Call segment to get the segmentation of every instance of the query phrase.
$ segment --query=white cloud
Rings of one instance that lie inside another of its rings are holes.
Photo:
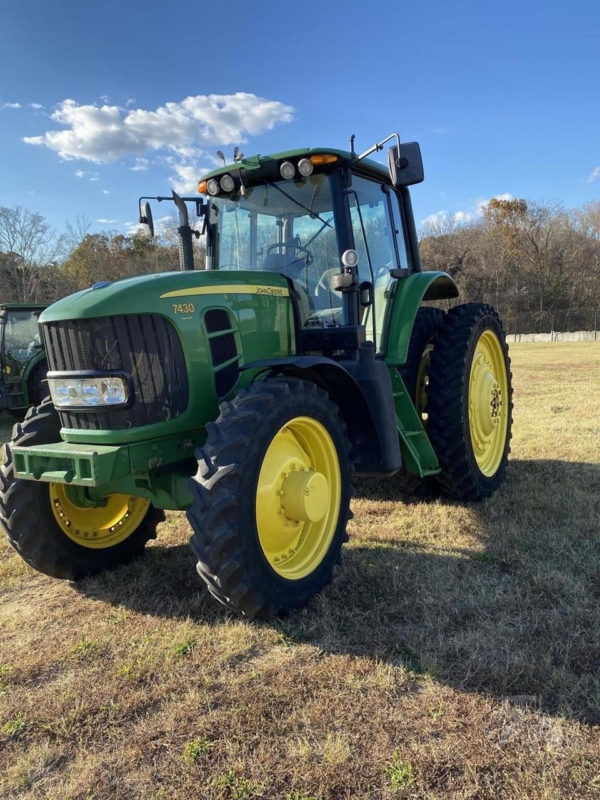
[[[82,178],[87,174],[86,171],[82,170],[77,170],[75,173],[76,177],[81,178]]]
[[[100,179],[97,176],[89,178],[90,182],[95,182],[99,180]]]
[[[451,213],[446,210],[441,210],[431,214],[421,220],[421,227],[431,230],[439,231],[454,227],[459,222],[456,218],[457,214],[462,216],[463,212]]]
[[[185,194],[189,192],[195,192],[196,190],[201,171],[197,166],[188,164],[175,164],[173,167],[176,174],[170,178],[172,186],[178,194]]]
[[[2,107],[3,108],[14,109],[18,109],[22,107],[20,103],[16,102],[14,103],[4,103]]]
[[[438,230],[449,230],[457,226],[464,225],[482,218],[487,207],[491,199],[503,200],[508,201],[514,199],[513,195],[509,193],[497,194],[492,198],[479,200],[471,209],[452,212],[445,210],[441,210],[424,218],[421,222],[421,227]]]
[[[504,194],[499,194],[487,199],[482,200],[477,203],[476,211],[476,215],[479,217],[483,216],[486,208],[492,199],[498,200],[509,201],[514,199],[513,195],[509,193],[502,193]]]
[[[148,159],[138,157],[136,160],[136,164],[132,167],[129,168],[133,171],[146,171],[148,168],[149,163],[150,163]]]
[[[136,100],[136,98],[129,98],[126,102],[126,107],[130,107],[131,105],[135,104]]]
[[[34,109],[36,110],[40,110],[45,108],[45,106],[39,103],[35,103],[35,102],[29,104],[29,107]]]
[[[595,168],[594,168],[588,177],[587,182],[594,182],[596,179],[600,178],[600,166]]]
[[[166,150],[188,158],[197,146],[237,144],[245,141],[248,135],[257,135],[281,123],[293,120],[294,108],[283,103],[240,92],[232,95],[203,95],[191,96],[178,103],[170,102],[155,110],[133,109],[122,109],[116,106],[81,105],[69,99],[62,102],[50,117],[65,129],[48,131],[41,136],[25,137],[24,141],[32,145],[45,146],[59,154],[64,160],[81,159],[97,163],[114,161],[129,155],[137,156],[149,151]]]
[[[109,100],[109,96],[107,95],[102,95],[101,94],[100,99],[104,104],[108,104]]]
[[[118,222],[119,221],[115,219],[111,219],[101,218],[96,220],[97,223],[102,224],[113,224]]]
[[[106,195],[110,194],[109,190],[103,189],[102,192],[105,196]]]

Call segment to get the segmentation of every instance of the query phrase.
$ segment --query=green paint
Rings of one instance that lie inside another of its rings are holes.
[[[403,381],[397,369],[393,366],[390,370],[396,415],[396,421],[400,438],[402,458],[408,471],[420,477],[436,474],[440,472],[439,464],[433,448],[424,428],[420,417],[407,391]]]
[[[458,296],[458,290],[452,279],[445,272],[426,271],[411,274],[408,278],[399,279],[395,293],[387,330],[387,342],[384,350],[386,363],[391,366],[405,365],[413,326],[417,311],[424,300],[436,300]]]
[[[355,157],[348,151],[329,148],[320,148],[303,148],[284,151],[266,156],[260,155],[251,156],[235,163],[231,163],[215,169],[203,176],[200,180],[202,181],[220,177],[229,173],[236,175],[242,170],[242,176],[246,184],[250,184],[255,180],[262,179],[266,174],[272,177],[279,177],[279,166],[283,161],[292,160],[296,163],[303,158],[308,158],[312,155],[323,154],[329,154],[336,155],[339,159],[338,163],[344,163],[350,166],[355,162]],[[390,184],[390,179],[387,167],[376,161],[366,158],[355,164],[360,173],[371,175],[374,179]],[[315,171],[329,168],[335,165],[316,166]]]
[[[293,313],[286,279],[276,272],[236,271],[197,271],[164,273],[121,280],[99,289],[89,289],[70,296],[56,303],[44,312],[40,322],[92,318],[124,314],[159,314],[169,319],[181,339],[189,378],[190,394],[188,409],[176,419],[131,429],[108,431],[89,431],[62,429],[61,436],[64,441],[78,443],[118,444],[135,442],[188,432],[217,417],[219,404],[223,399],[216,395],[209,343],[203,322],[203,315],[210,309],[221,308],[229,312],[240,358],[240,364],[264,358],[288,356],[295,352]],[[253,379],[253,375],[241,374],[239,381],[230,394]],[[238,287],[246,287],[248,291],[240,292]]]
[[[122,446],[79,444],[64,442],[34,446],[16,446],[12,448],[15,464],[15,472],[18,478],[52,481],[58,481],[57,474],[62,473],[61,482],[89,487],[97,487],[114,482],[128,475],[145,474],[162,467],[193,457],[194,449],[204,441],[204,433],[197,431],[184,438],[179,436],[169,437]]]
[[[17,478],[69,484],[86,490],[86,504],[101,506],[106,495],[114,492],[148,496],[158,508],[181,508],[189,503],[189,491],[180,482],[186,483],[190,472],[156,473],[157,469],[170,465],[185,463],[186,459],[193,459],[195,448],[202,444],[205,438],[203,431],[197,431],[185,437],[176,436],[119,446],[79,444],[60,442],[55,444],[12,448]]]

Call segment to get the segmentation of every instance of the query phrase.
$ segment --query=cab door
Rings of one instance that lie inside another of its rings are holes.
[[[348,195],[354,245],[359,257],[359,279],[364,288],[369,283],[373,289],[369,289],[371,304],[362,307],[362,323],[366,326],[367,338],[375,342],[376,352],[381,353],[394,291],[397,279],[411,274],[406,234],[398,198],[395,190],[386,184],[354,174]],[[361,294],[363,299],[367,299],[367,288]]]

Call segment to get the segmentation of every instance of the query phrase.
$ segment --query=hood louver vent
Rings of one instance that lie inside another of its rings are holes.
[[[208,338],[212,363],[214,369],[215,389],[220,399],[229,393],[237,381],[239,373],[238,363],[242,355],[238,353],[235,335],[236,329],[233,325],[228,312],[224,309],[211,309],[204,314],[204,323]]]

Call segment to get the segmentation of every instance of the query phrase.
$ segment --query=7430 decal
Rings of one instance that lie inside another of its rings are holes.
[[[195,307],[193,303],[174,303],[172,305],[174,313],[179,314],[186,314],[195,312]]]

